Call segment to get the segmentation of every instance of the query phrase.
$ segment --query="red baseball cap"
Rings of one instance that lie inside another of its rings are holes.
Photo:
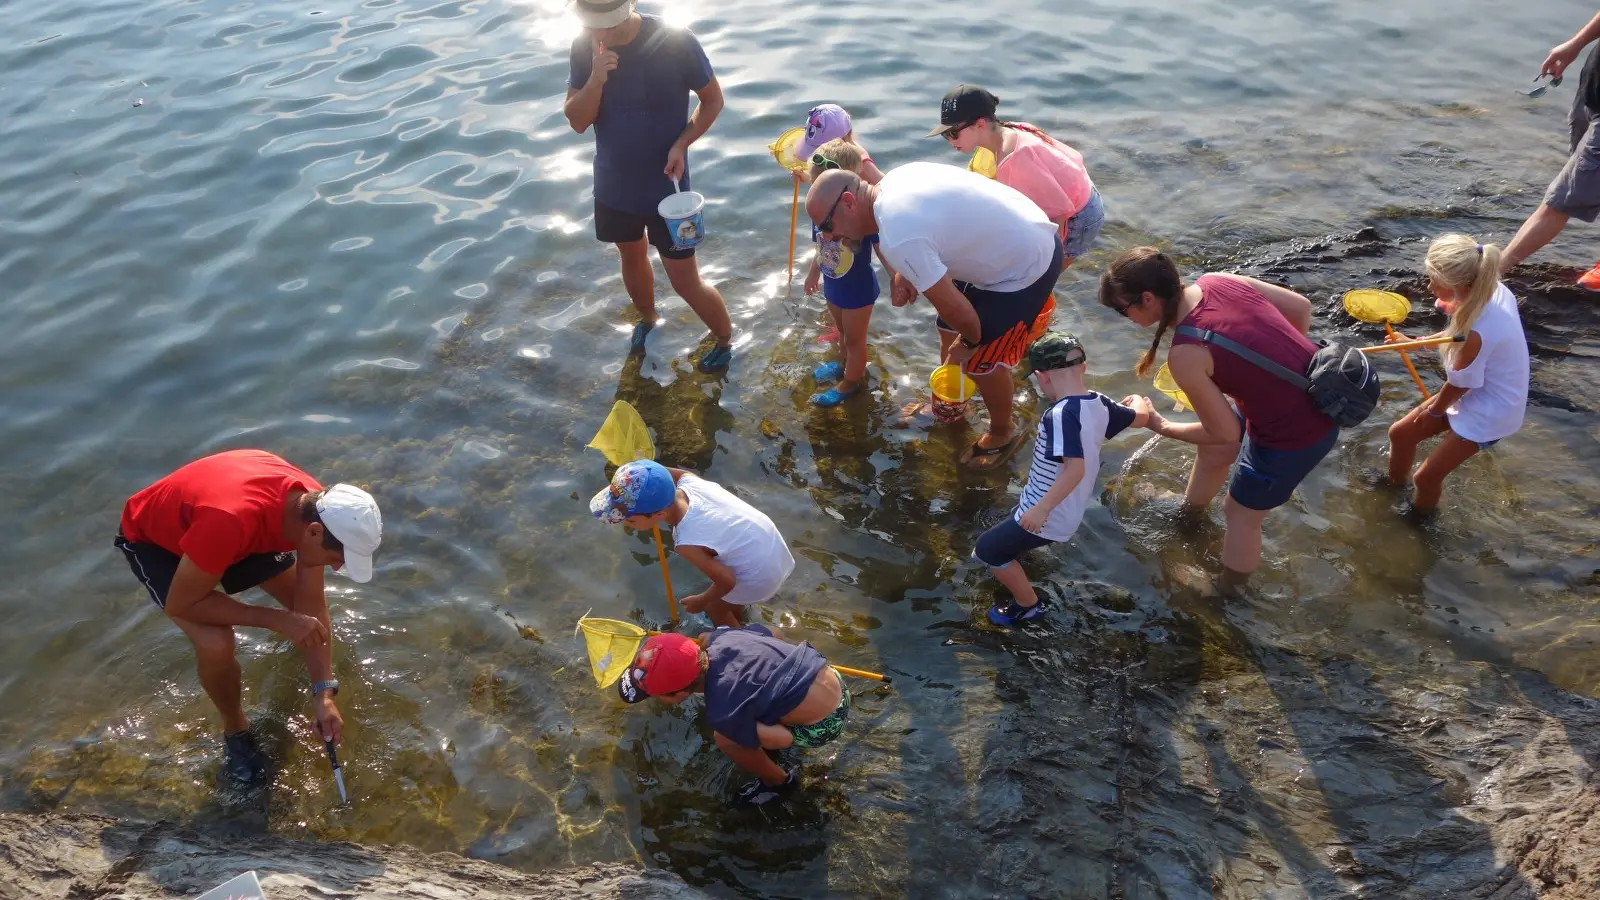
[[[633,664],[618,682],[619,695],[628,703],[637,703],[648,697],[674,693],[689,687],[700,675],[699,660],[700,646],[694,639],[677,633],[665,633],[649,637],[642,646]]]

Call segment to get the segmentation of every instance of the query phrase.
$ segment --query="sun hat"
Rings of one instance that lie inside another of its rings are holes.
[[[603,29],[616,27],[626,21],[634,9],[635,0],[573,0],[573,6],[583,25],[591,29]]]
[[[797,158],[808,161],[813,153],[821,146],[829,141],[844,137],[852,132],[852,122],[847,112],[837,104],[827,103],[812,108],[808,113],[804,136],[796,147],[794,153]]]
[[[344,546],[344,567],[339,571],[357,583],[367,583],[373,576],[373,555],[380,544],[382,527],[380,511],[374,498],[366,491],[348,484],[340,483],[326,490],[316,502],[316,510],[327,532]]]
[[[972,123],[978,120],[994,116],[1000,100],[997,96],[982,88],[961,83],[945,95],[941,103],[940,124],[928,132],[927,136],[941,136],[954,127]]]
[[[618,693],[627,703],[637,703],[649,697],[675,693],[689,687],[699,677],[699,644],[693,639],[677,633],[665,633],[652,636],[645,641],[631,666],[618,682]]]
[[[1070,332],[1048,331],[1034,342],[1028,349],[1027,358],[1030,365],[1035,371],[1044,371],[1068,368],[1086,363],[1086,352],[1078,338]]]
[[[590,509],[594,517],[608,524],[619,524],[628,517],[634,515],[650,515],[665,509],[673,503],[676,495],[676,488],[671,474],[666,468],[651,460],[637,460],[618,467],[609,485],[591,498]]]

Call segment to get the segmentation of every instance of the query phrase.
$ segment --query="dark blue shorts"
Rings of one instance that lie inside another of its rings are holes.
[[[1229,496],[1244,507],[1255,510],[1271,510],[1287,502],[1294,490],[1331,450],[1339,435],[1339,427],[1333,426],[1323,438],[1311,446],[1296,450],[1280,450],[1257,445],[1246,435],[1229,490]]]
[[[973,558],[991,568],[1000,568],[1008,565],[1025,552],[1048,545],[1054,542],[1024,529],[1013,516],[1008,516],[1005,520],[989,529],[980,536],[972,554]]]
[[[151,544],[129,542],[119,530],[113,545],[123,552],[132,572],[146,590],[149,597],[159,608],[165,609],[168,592],[180,562],[180,557],[161,547]],[[218,590],[230,595],[243,593],[294,567],[296,559],[294,552],[252,554],[228,567],[221,577]]]

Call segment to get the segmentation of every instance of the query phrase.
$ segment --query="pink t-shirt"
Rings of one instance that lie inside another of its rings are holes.
[[[1087,203],[1094,188],[1080,153],[1073,148],[1042,134],[1026,123],[1018,123],[1014,130],[1014,149],[997,165],[996,178],[1034,201],[1053,222],[1073,216]]]

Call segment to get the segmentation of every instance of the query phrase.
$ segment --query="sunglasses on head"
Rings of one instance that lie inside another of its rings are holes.
[[[810,161],[811,166],[825,170],[840,169],[844,167],[839,163],[826,157],[819,152],[812,155]]]

